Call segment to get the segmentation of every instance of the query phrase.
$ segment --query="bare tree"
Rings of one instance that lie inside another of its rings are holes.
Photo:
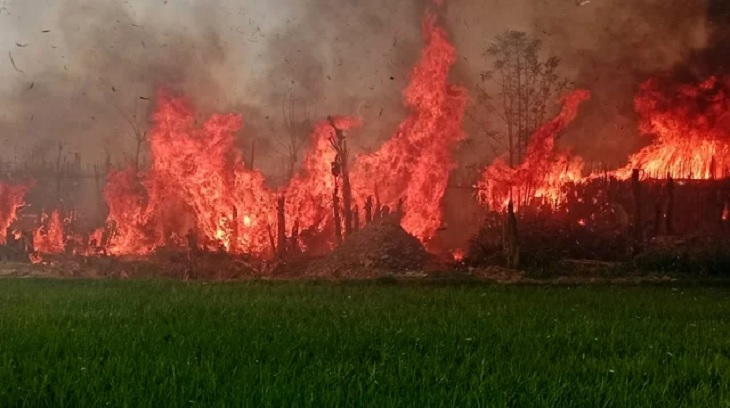
[[[300,154],[307,141],[311,124],[311,120],[308,103],[302,103],[296,99],[293,92],[283,99],[282,110],[285,132],[283,140],[279,140],[279,144],[285,152],[286,168],[288,179],[292,178],[296,169]]]
[[[479,100],[482,104],[489,105],[504,124],[503,129],[496,133],[506,138],[509,157],[509,165],[513,166],[522,161],[529,140],[534,131],[542,125],[550,112],[552,104],[563,91],[570,86],[569,81],[558,74],[560,59],[553,56],[541,58],[541,42],[524,32],[510,30],[496,37],[485,53],[492,61],[492,69],[481,74],[482,82],[491,82],[498,87],[496,102],[483,95]],[[492,138],[495,134],[485,129],[486,133]]]
[[[147,133],[145,120],[141,118],[138,112],[139,99],[135,97],[133,110],[131,114],[128,113],[112,100],[112,104],[129,125],[136,143],[134,162],[135,175],[139,174],[141,155],[143,150],[144,144],[147,140]]]

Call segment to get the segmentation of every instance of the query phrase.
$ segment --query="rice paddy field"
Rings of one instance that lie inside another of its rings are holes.
[[[564,287],[297,282],[192,283],[161,281],[2,279],[0,283],[0,407],[221,407],[225,406],[276,407],[585,407],[730,407],[730,289],[715,287]]]

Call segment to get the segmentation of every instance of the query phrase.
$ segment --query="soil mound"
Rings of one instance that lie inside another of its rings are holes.
[[[324,257],[312,263],[306,272],[306,276],[325,278],[329,277],[340,278],[367,278],[408,271],[421,270],[425,267],[429,259],[429,255],[419,240],[406,232],[395,219],[388,218],[374,221],[362,229],[354,233],[332,252]]]

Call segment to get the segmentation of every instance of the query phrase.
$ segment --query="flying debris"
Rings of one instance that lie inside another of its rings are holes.
[[[576,0],[577,7],[578,6],[584,6],[591,3],[591,0]]]
[[[8,52],[10,60],[12,65],[15,70],[21,73],[24,73],[24,71],[20,70],[16,65],[11,52],[10,51]]]

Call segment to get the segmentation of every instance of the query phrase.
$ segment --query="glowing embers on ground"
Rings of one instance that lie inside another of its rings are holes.
[[[635,108],[640,117],[640,131],[645,135],[652,138],[651,144],[630,157],[628,166],[615,174],[622,178],[630,177],[632,169],[641,169],[646,177],[662,178],[670,175],[676,179],[719,179],[727,176],[730,169],[730,77],[712,77],[699,84],[678,84],[659,79],[652,79],[643,84],[635,100]]]
[[[478,185],[478,199],[493,210],[503,211],[511,200],[515,205],[515,209],[522,205],[531,203],[533,199],[540,199],[553,206],[565,200],[564,185],[569,182],[577,182],[583,180],[583,161],[578,157],[571,157],[567,153],[555,152],[555,137],[576,117],[580,104],[591,96],[588,91],[577,90],[563,98],[561,111],[559,115],[536,131],[528,144],[524,160],[517,167],[511,168],[506,162],[504,157],[498,159],[485,169]]]

